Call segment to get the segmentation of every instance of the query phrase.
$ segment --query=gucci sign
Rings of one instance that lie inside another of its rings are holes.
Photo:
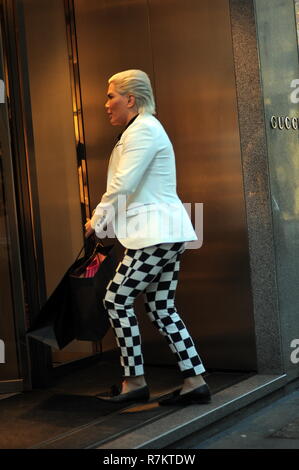
[[[270,123],[272,129],[277,129],[282,130],[284,129],[289,130],[293,129],[294,130],[298,130],[299,126],[299,119],[298,117],[280,116],[271,116]]]

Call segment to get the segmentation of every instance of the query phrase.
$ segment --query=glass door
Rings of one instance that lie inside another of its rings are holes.
[[[25,363],[19,357],[27,358],[20,354],[19,341],[19,333],[25,328],[24,304],[18,240],[17,235],[16,212],[14,194],[13,175],[9,132],[5,73],[3,63],[2,36],[0,23],[0,399],[3,394],[24,390]]]
[[[3,110],[4,106],[3,101],[0,105],[1,109],[0,113],[1,117],[0,126],[0,313],[0,393],[11,391],[11,387],[4,381],[19,380],[20,377],[19,372],[17,356],[17,350],[15,334],[14,311],[12,286],[11,283],[11,268],[10,253],[11,245],[7,230],[7,226],[9,222],[6,205],[7,197],[7,193],[5,189],[4,182],[7,176],[4,170],[4,154],[5,143],[3,142],[5,137],[3,131]]]
[[[23,0],[24,41],[26,49],[28,84],[28,94],[30,98],[30,115],[34,140],[34,154],[36,193],[39,205],[38,212],[40,227],[41,250],[43,257],[45,285],[45,297],[49,297],[69,267],[74,261],[83,243],[83,226],[85,222],[84,213],[87,202],[86,185],[81,184],[83,167],[77,156],[81,146],[74,129],[74,121],[78,121],[79,111],[72,95],[70,75],[70,60],[67,41],[64,4],[62,0],[52,0],[43,2]],[[62,350],[51,350],[52,366],[58,367],[67,363],[91,357],[98,352],[99,344],[91,342],[74,340]]]

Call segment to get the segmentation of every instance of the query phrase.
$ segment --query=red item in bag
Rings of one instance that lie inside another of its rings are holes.
[[[104,260],[106,257],[105,255],[98,253],[93,259],[89,265],[87,266],[84,277],[87,278],[89,278],[94,277],[98,270],[101,264]]]

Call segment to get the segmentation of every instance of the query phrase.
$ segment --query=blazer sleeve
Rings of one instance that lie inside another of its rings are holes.
[[[100,232],[112,219],[116,213],[118,208],[118,196],[131,194],[135,192],[142,179],[145,172],[155,156],[157,149],[157,131],[153,126],[143,123],[128,129],[123,137],[123,147],[121,156],[116,170],[106,191],[102,197],[101,201],[97,206],[92,216],[91,223],[96,232]]]

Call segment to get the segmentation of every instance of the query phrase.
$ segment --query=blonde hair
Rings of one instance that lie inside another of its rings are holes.
[[[135,98],[138,111],[141,114],[146,113],[155,114],[155,102],[152,89],[151,83],[149,78],[147,74],[143,71],[134,69],[123,71],[115,74],[109,78],[108,83],[113,82],[118,93],[123,94],[132,94]]]

